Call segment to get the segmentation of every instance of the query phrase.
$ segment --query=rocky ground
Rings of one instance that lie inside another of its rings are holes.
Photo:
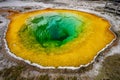
[[[114,14],[116,13],[111,13],[104,9],[105,3],[105,1],[89,1],[71,0],[50,0],[43,1],[45,0],[38,1],[40,0],[5,0],[7,1],[0,2],[0,43],[0,80],[120,80],[120,15]],[[9,22],[9,21],[6,17],[7,15],[12,13],[13,11],[17,11],[21,12],[39,9],[44,9],[47,8],[59,8],[80,10],[85,11],[96,14],[105,18],[109,20],[112,25],[112,28],[117,35],[117,41],[111,46],[113,47],[109,47],[106,51],[102,52],[92,65],[89,66],[85,68],[86,67],[83,67],[77,70],[78,71],[67,72],[67,69],[64,73],[59,70],[56,72],[49,71],[45,70],[41,71],[37,69],[35,68],[37,67],[32,67],[32,68],[28,65],[23,65],[19,63],[14,62],[5,57],[4,52],[2,41],[5,30]]]

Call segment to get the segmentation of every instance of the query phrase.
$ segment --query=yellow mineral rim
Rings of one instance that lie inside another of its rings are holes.
[[[85,12],[72,10],[58,9],[45,9],[43,10],[39,10],[12,15],[11,17],[11,21],[8,27],[6,34],[6,39],[8,47],[12,53],[19,57],[23,58],[24,60],[28,60],[34,63],[47,67],[51,66],[56,67],[60,66],[64,67],[66,66],[70,67],[71,66],[76,67],[90,63],[92,61],[99,51],[106,47],[115,37],[115,35],[110,30],[110,23],[106,20],[101,17]]]

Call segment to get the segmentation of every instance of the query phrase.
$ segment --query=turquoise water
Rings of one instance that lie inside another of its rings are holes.
[[[66,14],[52,13],[48,13],[40,15],[33,17],[32,17],[28,19],[26,24],[27,28],[26,30],[28,30],[28,31],[36,40],[37,41],[44,47],[58,47],[74,39],[74,38],[78,38],[76,37],[81,33],[83,29],[82,24],[83,26],[83,22],[74,15],[69,13],[70,14]]]

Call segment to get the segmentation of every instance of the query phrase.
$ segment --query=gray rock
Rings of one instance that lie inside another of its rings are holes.
[[[5,1],[7,0],[0,0],[0,2]]]

